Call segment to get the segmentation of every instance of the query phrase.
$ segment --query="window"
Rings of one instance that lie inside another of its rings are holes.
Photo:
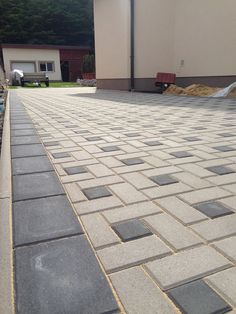
[[[39,62],[39,68],[40,72],[54,72],[54,62]]]

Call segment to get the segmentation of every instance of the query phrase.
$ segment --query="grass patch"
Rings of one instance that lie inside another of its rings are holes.
[[[41,86],[38,86],[34,84],[28,83],[25,84],[24,88],[60,88],[81,87],[81,85],[75,82],[50,82],[49,85],[49,87],[45,87],[47,86],[43,83],[42,82]],[[19,87],[17,86],[9,86],[10,89],[16,89]]]

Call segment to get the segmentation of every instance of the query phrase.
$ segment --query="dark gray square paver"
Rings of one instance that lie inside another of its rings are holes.
[[[13,175],[25,174],[50,171],[54,170],[47,156],[37,156],[33,157],[28,157],[18,158],[12,159],[12,169]]]
[[[216,147],[212,147],[215,149],[222,152],[226,152],[235,151],[235,148],[228,146],[220,146]]]
[[[45,142],[43,143],[45,147],[56,146],[60,145],[59,142],[55,141],[50,141],[52,142]]]
[[[97,187],[84,189],[82,191],[89,200],[105,197],[111,196],[112,194],[106,187],[102,186],[101,187]]]
[[[64,194],[59,196],[49,197],[17,202],[13,203],[14,219],[14,244],[15,246],[37,242],[72,235],[84,233],[81,226],[66,196]]]
[[[18,175],[13,177],[13,201],[17,201],[31,199],[58,195],[65,194],[64,190],[61,184],[58,179],[57,175],[53,172],[45,172],[43,173],[39,173],[22,175]]]
[[[188,284],[183,285],[179,287],[172,289],[167,292],[168,295],[171,299],[182,312],[186,314],[220,314],[227,313],[231,308],[221,297],[202,280],[198,280]]]
[[[206,168],[208,170],[219,175],[223,175],[227,174],[234,173],[234,170],[231,169],[227,167],[223,166],[215,166]]]
[[[142,222],[137,219],[135,219],[133,220],[117,224],[113,224],[112,227],[113,229],[124,242],[127,241],[133,240],[137,238],[140,238],[146,236],[152,235],[152,233]]]
[[[177,158],[183,158],[192,157],[193,155],[186,151],[178,151],[180,152],[176,152],[169,154]]]
[[[99,265],[89,244],[84,235],[73,237],[27,247],[15,249],[15,262],[16,272],[15,279],[17,295],[16,302],[17,314],[51,314],[55,313],[82,314],[112,313],[118,310],[118,306],[113,295],[110,287]]]
[[[103,139],[100,137],[87,137],[86,140],[88,141],[92,141],[90,142],[95,141],[100,141]]]
[[[214,201],[215,202],[207,202],[198,204],[194,206],[197,209],[206,215],[211,218],[216,218],[227,215],[235,213],[235,212],[218,202]]]
[[[219,136],[226,137],[231,137],[235,136],[235,134],[229,133],[222,133],[218,134]]]
[[[134,165],[143,164],[144,162],[142,159],[138,158],[128,158],[130,159],[125,159],[121,160],[125,165],[129,166]]]
[[[62,152],[60,153],[52,153],[53,158],[57,159],[62,158],[64,158],[71,157],[69,153]]]
[[[30,145],[20,145],[12,146],[11,149],[12,158],[27,157],[35,156],[39,156],[46,155],[45,151],[42,145],[40,144],[34,144]]]
[[[163,144],[156,140],[154,141],[148,141],[143,143],[147,145],[150,146],[156,146],[163,145]]]
[[[40,140],[39,140],[38,136],[21,136],[17,137],[12,137],[11,140],[11,145],[19,145],[36,144],[40,144]]]
[[[158,176],[154,176],[150,177],[151,180],[161,186],[166,185],[177,183],[179,182],[178,180],[168,175],[160,175]]]
[[[91,133],[90,131],[86,130],[81,130],[77,131],[73,131],[78,134]]]
[[[201,140],[197,137],[185,137],[184,140],[189,141],[198,141]]]
[[[111,152],[120,150],[121,149],[117,146],[109,146],[105,147],[101,147],[101,149],[105,152]]]
[[[124,134],[128,137],[137,137],[141,135],[138,133],[127,133],[129,134]]]
[[[81,166],[74,166],[76,167],[72,167],[64,168],[65,172],[69,175],[80,174],[89,172],[88,171],[85,167]]]

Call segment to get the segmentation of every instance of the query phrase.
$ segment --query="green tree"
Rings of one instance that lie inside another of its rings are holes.
[[[88,45],[93,46],[93,0],[7,0],[0,0],[0,43],[13,43],[36,44],[51,44],[74,45]]]

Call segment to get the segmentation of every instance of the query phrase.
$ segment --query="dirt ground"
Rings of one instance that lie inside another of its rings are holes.
[[[194,84],[182,89],[181,87],[175,85],[171,85],[164,93],[165,94],[169,94],[191,96],[200,96],[204,97],[205,96],[209,96],[222,89],[222,88],[215,87],[211,87],[204,85],[198,84]],[[232,92],[231,92],[228,98],[236,98],[236,90]]]

